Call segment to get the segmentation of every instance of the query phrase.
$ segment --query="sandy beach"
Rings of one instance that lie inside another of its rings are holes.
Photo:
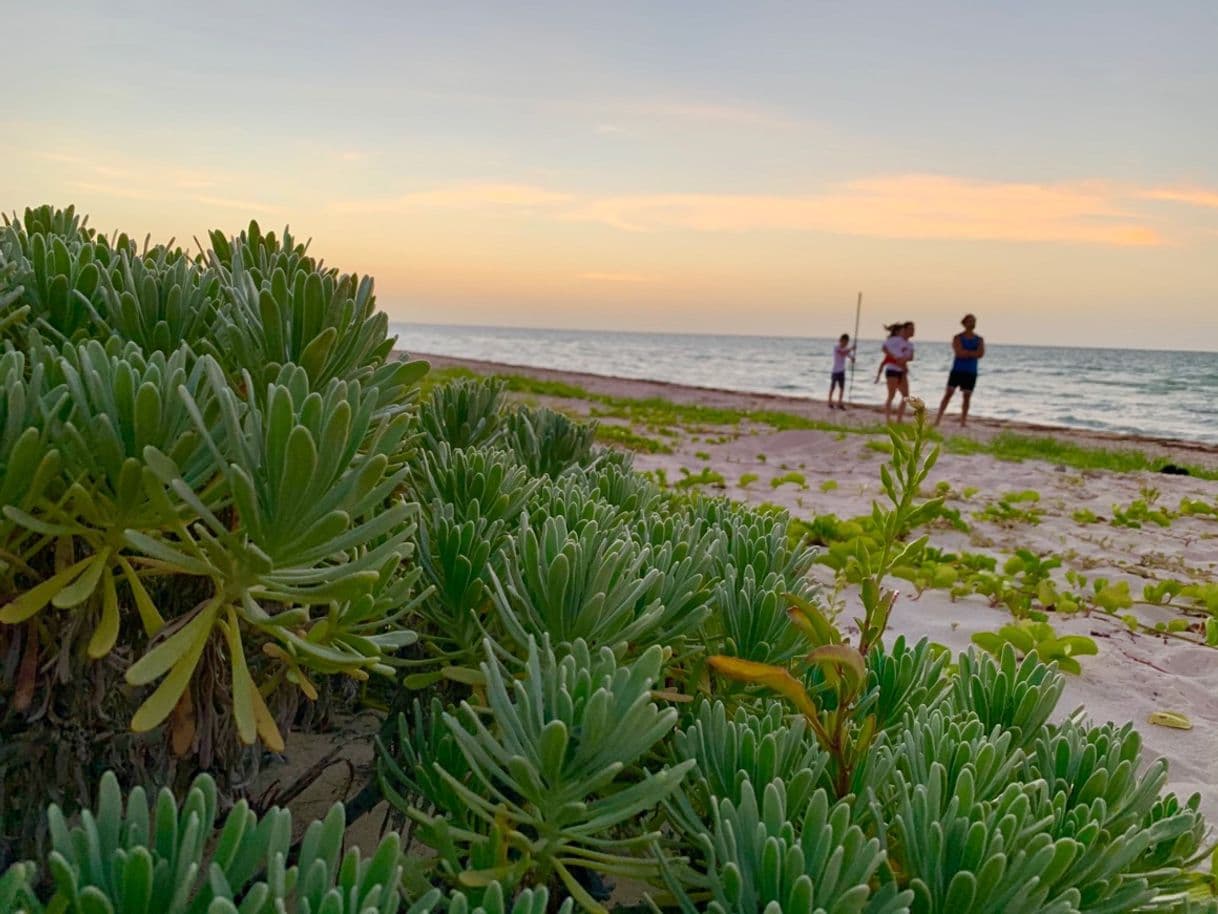
[[[999,566],[1019,548],[1062,561],[1051,578],[1064,586],[1068,572],[1129,587],[1134,603],[1120,612],[1147,625],[1174,620],[1186,631],[1171,635],[1132,630],[1124,619],[1102,612],[1049,613],[1057,633],[1085,635],[1096,641],[1098,655],[1081,657],[1082,675],[1068,677],[1063,712],[1083,706],[1092,722],[1133,722],[1142,734],[1147,755],[1170,760],[1170,788],[1185,796],[1198,791],[1210,822],[1218,822],[1218,653],[1201,642],[1202,614],[1137,603],[1145,585],[1167,580],[1203,584],[1218,581],[1218,516],[1199,514],[1174,517],[1169,525],[1113,526],[1114,511],[1139,500],[1174,509],[1183,498],[1218,503],[1218,481],[1149,471],[1127,472],[1077,468],[1036,460],[1013,462],[984,453],[963,454],[944,452],[927,482],[949,488],[947,504],[967,522],[967,531],[941,525],[929,529],[931,544],[942,549],[995,556]],[[723,477],[703,490],[746,502],[778,504],[802,520],[829,513],[845,519],[864,514],[882,493],[879,481],[883,435],[803,428],[780,430],[764,423],[744,422],[726,426],[675,426],[664,430],[664,453],[636,453],[634,467],[676,482],[705,470]],[[749,411],[770,410],[863,430],[874,427],[881,417],[872,409],[829,410],[822,400],[769,396],[411,354],[431,361],[434,368],[518,375],[580,387],[594,398],[525,395],[531,400],[645,435],[649,430],[607,414],[599,398],[660,398],[676,403]],[[896,580],[902,595],[893,616],[890,636],[928,637],[956,651],[967,649],[974,633],[996,630],[1013,620],[1010,611],[977,594],[954,598],[948,589],[927,589],[918,596],[908,581]],[[1183,465],[1218,468],[1218,448],[1196,443],[1047,428],[975,419],[966,430],[969,437],[983,442],[1002,432],[1045,436],[1092,448],[1135,450]],[[829,596],[841,606],[843,622],[854,616],[858,598],[849,586],[833,595],[833,570],[816,566]],[[1169,710],[1185,715],[1193,727],[1187,731],[1148,723],[1151,713]],[[1000,511],[1004,494],[1036,492],[1036,501],[1005,500],[1023,514]],[[941,431],[950,436],[960,431],[951,410]],[[771,484],[790,473],[803,480]]]

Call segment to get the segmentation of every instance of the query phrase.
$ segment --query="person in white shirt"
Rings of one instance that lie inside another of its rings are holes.
[[[848,334],[842,334],[837,345],[834,349],[834,357],[828,403],[829,409],[837,408],[845,411],[844,399],[846,367],[846,360],[855,361],[855,347],[850,345],[850,338]],[[838,400],[835,406],[833,400],[835,387],[838,392]]]
[[[909,396],[908,377],[908,365],[914,358],[914,346],[910,341],[915,331],[915,325],[911,320],[903,323],[890,325],[886,328],[890,335],[883,345],[884,358],[881,367],[887,382],[887,396],[885,404],[885,422],[891,422],[892,404],[898,391],[902,398],[897,409],[897,423],[902,421]]]

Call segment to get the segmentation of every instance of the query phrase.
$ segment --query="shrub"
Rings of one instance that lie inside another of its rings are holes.
[[[297,849],[292,846],[291,814],[274,808],[260,820],[242,800],[228,815],[221,829],[215,827],[219,799],[214,782],[205,774],[198,777],[179,806],[170,791],[162,789],[151,809],[141,788],[135,788],[124,803],[116,778],[109,772],[102,778],[96,810],[82,812],[80,824],[70,828],[62,812],[52,805],[49,814],[52,849],[46,861],[52,883],[46,891],[37,887],[34,867],[18,863],[0,882],[0,902],[8,895],[6,911],[24,910],[32,914],[62,910],[108,914],[182,914],[195,911],[223,914],[285,910],[331,911],[335,914],[394,914],[401,906],[399,887],[402,869],[397,835],[386,836],[372,858],[363,858],[355,848],[342,855],[344,820],[342,805],[335,805],[324,820],[310,823]]]
[[[443,810],[456,795],[482,824],[482,832],[455,828],[396,796],[394,801],[427,827],[423,840],[435,840],[441,870],[459,877],[468,861],[487,860],[486,847],[512,848],[509,864],[499,870],[510,883],[525,879],[534,884],[556,880],[585,908],[601,910],[573,874],[573,869],[646,878],[656,874],[656,859],[636,853],[653,845],[660,835],[640,830],[635,817],[661,803],[695,762],[691,760],[627,779],[620,776],[628,767],[643,764],[648,753],[675,726],[676,710],[658,708],[650,692],[662,668],[662,650],[653,646],[630,665],[620,665],[607,648],[593,654],[582,640],[575,640],[565,656],[557,655],[547,642],[529,644],[523,679],[512,679],[488,642],[484,672],[489,718],[465,704],[444,719],[465,760],[452,772],[433,762],[434,776],[424,776],[413,785],[438,810]],[[473,778],[459,775],[466,765]]]
[[[505,419],[507,441],[532,475],[556,477],[569,467],[587,465],[592,459],[597,426],[595,422],[578,423],[562,414],[546,408],[533,409],[522,407],[511,411]]]
[[[212,232],[210,248],[196,258],[171,245],[137,247],[128,237],[97,235],[72,211],[44,207],[7,221],[0,238],[0,328],[8,348],[0,357],[0,469],[0,649],[17,660],[0,678],[0,812],[5,836],[25,845],[34,837],[36,809],[50,798],[70,807],[89,798],[95,778],[107,767],[184,784],[188,756],[217,771],[222,783],[245,780],[260,758],[242,747],[257,740],[278,749],[299,700],[285,684],[314,699],[331,689],[325,677],[391,673],[396,653],[415,637],[404,619],[414,613],[418,569],[411,563],[416,507],[405,498],[406,466],[413,442],[408,410],[425,363],[390,360],[386,317],[375,312],[371,280],[343,276],[311,259],[297,240],[262,233],[255,223],[234,240]]]
[[[498,379],[460,379],[435,386],[419,406],[417,421],[429,450],[434,451],[442,445],[454,449],[461,449],[485,446],[494,443],[504,430],[500,411],[504,382]]]

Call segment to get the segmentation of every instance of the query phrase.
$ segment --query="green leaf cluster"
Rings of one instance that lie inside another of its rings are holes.
[[[32,734],[49,718],[72,719],[91,676],[119,674],[126,683],[106,696],[109,714],[171,747],[173,756],[216,755],[235,764],[240,747],[257,741],[278,752],[294,705],[293,687],[310,699],[320,694],[315,677],[384,675],[415,636],[405,621],[421,588],[413,558],[418,509],[408,496],[408,458],[416,446],[411,393],[427,364],[391,358],[386,315],[376,311],[371,279],[344,275],[307,255],[304,243],[251,226],[233,238],[214,231],[200,253],[97,234],[73,211],[43,207],[6,220],[0,239],[0,471],[0,644],[17,659],[16,674],[0,678],[4,741],[31,739],[29,766],[46,749]],[[4,764],[3,818],[9,828],[10,778],[21,780],[23,765]]]

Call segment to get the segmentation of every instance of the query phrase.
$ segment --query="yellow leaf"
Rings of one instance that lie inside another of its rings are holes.
[[[274,752],[283,752],[285,747],[284,741],[264,700],[249,671],[240,634],[239,620],[231,605],[228,609],[227,624],[222,626],[229,649],[232,668],[234,712],[241,740],[247,744],[254,744],[256,736],[261,737],[267,748]]]
[[[1191,730],[1193,726],[1190,719],[1182,713],[1170,711],[1155,711],[1150,714],[1148,719],[1151,724],[1182,730]]]
[[[270,642],[263,644],[263,653],[283,663],[287,668],[286,675],[289,681],[297,685],[309,700],[316,701],[319,693],[316,687],[303,672],[293,657],[280,646]]]
[[[285,751],[285,741],[276,724],[273,717],[260,692],[255,688],[252,697],[258,734],[266,747],[272,752],[281,753]]]
[[[145,732],[159,725],[174,709],[188,685],[208,640],[219,605],[213,600],[192,623],[179,632],[174,638],[189,630],[193,630],[194,640],[187,644],[185,653],[181,655],[159,687],[136,711],[131,723],[132,731]],[[207,624],[191,628],[202,619]],[[128,670],[129,682],[132,671]]]
[[[831,668],[842,673],[847,682],[850,695],[857,695],[866,682],[867,676],[866,664],[862,655],[851,646],[842,644],[830,644],[818,647],[811,651],[806,658],[808,662],[825,668],[827,672]]]
[[[692,703],[694,700],[694,696],[670,690],[652,690],[651,695],[652,699],[670,701],[676,703]]]
[[[62,589],[52,600],[52,604],[59,608],[72,608],[83,602],[94,593],[105,567],[112,549],[106,548],[90,558],[90,564],[73,583]]]
[[[256,691],[247,665],[235,611],[230,605],[227,611],[227,622],[220,625],[229,649],[232,672],[232,699],[234,715],[239,737],[247,745],[255,743],[256,737],[256,729],[254,709],[251,694]]]
[[[0,611],[0,622],[11,624],[23,622],[44,608],[49,601],[84,571],[86,566],[93,561],[93,556],[77,562],[9,602]]]
[[[150,637],[155,637],[164,626],[165,622],[159,613],[135,571],[127,560],[120,554],[116,558],[131,591],[146,634]]]
[[[709,657],[709,666],[720,674],[740,682],[765,686],[787,698],[809,719],[818,719],[818,710],[801,683],[785,668],[722,655]]]
[[[97,659],[108,654],[115,644],[119,631],[120,621],[116,588],[113,575],[107,572],[102,579],[103,596],[101,618],[89,641],[87,652],[90,659]]]
[[[218,600],[212,599],[188,623],[150,651],[128,669],[125,680],[132,685],[146,685],[163,675],[199,644],[205,643],[214,623],[219,607]]]
[[[782,596],[791,604],[787,611],[788,618],[816,644],[829,644],[841,642],[841,635],[838,629],[818,607],[805,598],[795,594],[787,593]]]

